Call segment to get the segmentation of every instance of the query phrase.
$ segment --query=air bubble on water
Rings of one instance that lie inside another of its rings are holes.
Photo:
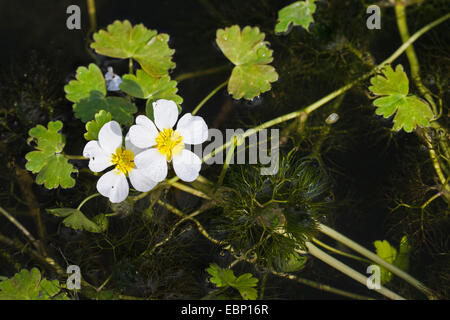
[[[325,122],[330,125],[336,123],[339,119],[339,115],[337,113],[333,113],[331,114],[326,118]]]

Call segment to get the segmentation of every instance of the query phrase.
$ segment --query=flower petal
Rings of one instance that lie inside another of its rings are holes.
[[[179,154],[173,157],[173,164],[174,170],[177,176],[182,180],[187,182],[191,182],[197,179],[199,172],[201,168],[201,159],[195,154],[187,149],[183,149]]]
[[[155,187],[158,183],[154,181],[143,173],[143,169],[134,169],[129,172],[129,175],[130,181],[133,187],[138,191],[145,192],[149,191]]]
[[[99,139],[99,143],[102,149],[103,149],[109,153],[115,153],[117,148],[122,146],[122,133],[120,125],[115,121],[110,121],[102,126],[100,130],[98,135]]]
[[[141,172],[155,182],[159,182],[165,179],[167,175],[168,170],[167,166],[166,157],[160,153],[157,149],[152,148],[142,152],[135,157],[134,162],[137,168],[142,170]]]
[[[208,137],[208,127],[206,123],[202,117],[198,116],[192,116],[189,112],[180,118],[178,122],[176,130],[181,134],[184,143],[189,144],[200,144],[206,141]]]
[[[128,132],[125,138],[125,149],[130,150],[133,152],[134,156],[135,156],[146,149],[143,148],[140,148],[135,145],[131,142],[130,134]]]
[[[129,133],[131,141],[134,145],[140,148],[148,148],[154,146],[156,143],[155,139],[158,135],[158,131],[156,127],[152,121],[145,116],[141,115],[136,118],[136,125],[131,126]]]
[[[175,102],[170,100],[160,99],[153,103],[154,115],[155,123],[159,130],[161,130],[173,128],[178,118],[178,108]]]
[[[102,171],[112,165],[111,158],[111,154],[110,154],[100,147],[98,141],[92,140],[87,143],[84,148],[83,152],[83,156],[90,159],[89,164],[89,169],[94,172],[98,172]]]
[[[97,183],[97,189],[99,193],[108,198],[113,203],[118,203],[123,201],[127,198],[129,191],[129,186],[126,177],[122,172],[115,170],[111,170],[100,177]]]

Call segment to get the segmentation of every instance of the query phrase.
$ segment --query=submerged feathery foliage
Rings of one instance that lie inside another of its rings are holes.
[[[297,154],[291,152],[280,160],[280,167],[277,174],[270,176],[263,176],[259,174],[259,168],[253,166],[239,167],[231,171],[228,177],[229,183],[224,192],[224,197],[220,203],[224,210],[225,222],[220,224],[227,240],[240,252],[254,251],[259,259],[258,264],[265,267],[272,266],[281,260],[286,260],[291,256],[295,249],[303,249],[305,240],[315,235],[317,221],[326,216],[330,208],[331,200],[331,194],[326,172],[315,159],[306,157],[299,159]]]

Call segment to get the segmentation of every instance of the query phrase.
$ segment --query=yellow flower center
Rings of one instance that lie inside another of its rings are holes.
[[[170,128],[171,129],[165,129],[159,133],[155,140],[156,140],[156,148],[161,154],[166,156],[167,161],[171,160],[173,156],[179,153],[183,150],[184,146],[183,139],[181,135],[176,131]]]
[[[130,150],[124,149],[120,147],[119,147],[113,155],[111,160],[116,167],[115,167],[118,171],[127,175],[131,170],[135,168],[134,159],[134,153]]]

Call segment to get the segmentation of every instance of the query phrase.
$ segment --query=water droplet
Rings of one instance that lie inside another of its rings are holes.
[[[267,50],[266,52],[265,48],[261,48],[257,50],[257,55],[262,58],[263,58],[267,56]]]

